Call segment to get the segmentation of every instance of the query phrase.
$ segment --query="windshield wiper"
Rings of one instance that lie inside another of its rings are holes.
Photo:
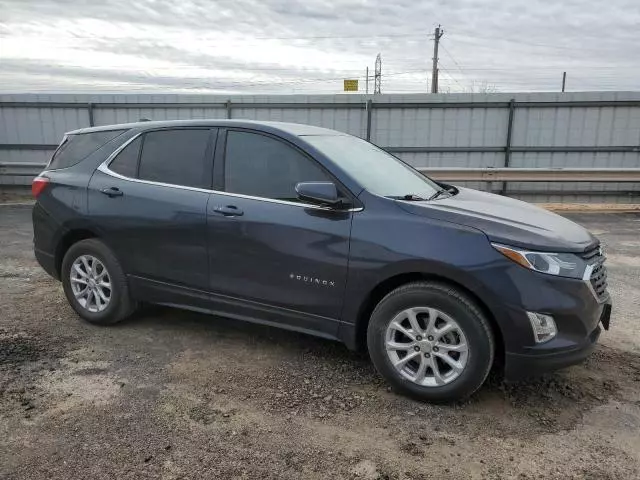
[[[409,194],[394,196],[388,196],[388,197],[396,200],[413,201],[429,201],[437,199],[440,196],[445,193],[450,194],[448,195],[453,195],[453,193],[446,189],[442,188],[443,189],[438,190],[432,195],[428,198],[425,198],[418,195],[413,194]]]
[[[445,193],[450,193],[449,191],[443,188],[443,189],[438,190],[428,198],[428,201],[434,200],[438,198],[441,195]]]
[[[395,200],[414,201],[425,201],[426,199],[417,195],[413,194],[407,194],[405,195],[390,195],[385,197],[390,198]]]
[[[417,195],[413,194],[407,194],[403,196],[402,195],[401,199],[407,201],[424,201],[425,199]]]

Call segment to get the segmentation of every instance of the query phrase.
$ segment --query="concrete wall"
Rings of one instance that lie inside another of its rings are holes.
[[[65,132],[86,126],[130,122],[145,118],[151,119],[230,118],[297,122],[323,126],[366,138],[418,167],[502,167],[507,163],[513,167],[640,167],[640,92],[593,92],[589,93],[548,93],[412,95],[384,95],[380,96],[346,95],[247,96],[100,94],[32,94],[0,95],[0,162],[28,162],[45,163]],[[621,202],[640,201],[640,184],[586,183],[511,183],[507,185],[508,194],[536,201],[608,201]],[[0,184],[29,183],[30,177],[0,176]],[[510,126],[510,146],[506,155]]]

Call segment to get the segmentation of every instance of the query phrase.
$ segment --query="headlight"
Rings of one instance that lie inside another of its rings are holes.
[[[579,279],[583,279],[587,265],[585,261],[577,255],[570,253],[559,253],[528,251],[499,244],[492,243],[493,247],[511,260],[526,268],[548,274]]]

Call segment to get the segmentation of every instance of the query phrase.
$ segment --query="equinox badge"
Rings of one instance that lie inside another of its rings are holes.
[[[290,273],[289,277],[290,279],[302,282],[309,284],[312,284],[320,286],[331,287],[335,287],[335,282],[333,281],[320,279],[320,278],[292,273]]]

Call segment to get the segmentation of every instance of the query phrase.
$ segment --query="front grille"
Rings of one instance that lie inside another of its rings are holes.
[[[590,278],[590,282],[596,295],[599,300],[604,300],[607,296],[607,274],[606,267],[602,264],[604,263],[600,263],[595,266],[593,270]]]
[[[602,301],[606,299],[608,295],[607,290],[607,271],[604,263],[606,258],[602,253],[601,247],[599,246],[594,249],[585,252],[580,256],[590,265],[592,265],[591,275],[589,280],[594,294],[599,301]]]

